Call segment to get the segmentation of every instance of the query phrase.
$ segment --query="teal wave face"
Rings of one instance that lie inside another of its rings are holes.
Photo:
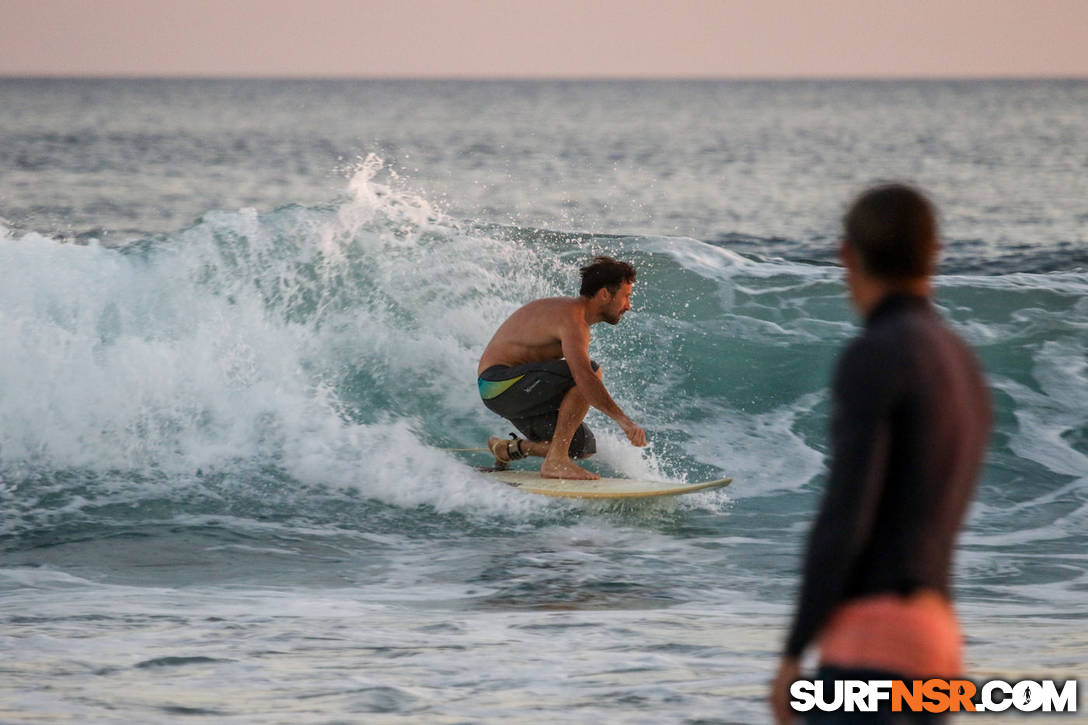
[[[124,474],[136,481],[270,469],[294,486],[348,486],[392,505],[450,505],[444,486],[452,463],[439,447],[479,447],[504,424],[482,406],[474,376],[479,356],[498,324],[519,305],[538,297],[575,293],[578,266],[601,252],[629,260],[640,270],[630,312],[618,326],[595,326],[591,350],[616,400],[648,430],[653,445],[645,458],[628,449],[610,419],[590,413],[602,452],[595,463],[621,475],[708,479],[728,474],[739,482],[733,492],[800,515],[811,505],[821,480],[827,421],[827,384],[836,355],[858,328],[835,266],[745,255],[687,238],[555,233],[458,226],[419,197],[378,181],[376,164],[360,170],[348,199],[336,205],[208,214],[195,226],[143,245],[118,249],[63,244],[31,234],[0,243],[0,323],[6,344],[0,358],[0,401],[7,412],[0,423],[0,468],[7,482],[82,471],[95,476]],[[994,383],[998,427],[982,490],[985,500],[1005,500],[1013,487],[1025,507],[1062,486],[1081,491],[1085,456],[1085,273],[1061,273],[939,277],[937,303],[978,352]],[[1079,509],[1073,504],[1038,506],[1040,532]],[[984,526],[1007,531],[1016,518],[994,509]],[[477,505],[467,493],[454,506]]]

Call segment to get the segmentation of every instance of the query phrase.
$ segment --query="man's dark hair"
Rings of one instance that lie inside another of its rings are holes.
[[[891,281],[898,281],[925,277],[933,272],[938,248],[938,230],[935,211],[931,203],[921,191],[904,184],[894,183],[875,187],[861,194],[853,204],[844,218],[844,239],[858,253],[862,267],[874,277]]]
[[[614,295],[622,283],[634,283],[636,276],[636,269],[631,265],[606,256],[597,256],[590,265],[581,268],[581,279],[580,296],[592,297],[602,288],[606,288]]]

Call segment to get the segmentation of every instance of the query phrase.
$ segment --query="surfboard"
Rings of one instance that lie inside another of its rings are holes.
[[[681,495],[724,487],[732,482],[731,477],[689,484],[621,478],[603,478],[596,480],[542,479],[537,471],[502,470],[483,472],[488,477],[528,493],[554,497],[593,499],[621,499],[648,498]]]

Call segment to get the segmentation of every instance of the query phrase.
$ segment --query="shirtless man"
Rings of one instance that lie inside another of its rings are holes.
[[[615,420],[634,446],[646,446],[645,432],[628,417],[613,400],[601,380],[601,369],[589,356],[590,326],[602,321],[615,325],[630,308],[630,296],[637,271],[630,265],[607,257],[597,257],[590,265],[581,269],[581,285],[579,297],[544,298],[529,303],[514,312],[498,329],[484,351],[478,367],[478,387],[486,407],[511,421],[528,439],[491,437],[487,443],[499,467],[528,455],[543,457],[542,478],[595,479],[601,477],[575,464],[570,458],[586,458],[596,452],[595,438],[582,421],[591,405]]]

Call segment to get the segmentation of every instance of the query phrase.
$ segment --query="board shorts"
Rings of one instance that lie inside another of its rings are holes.
[[[962,634],[953,608],[944,596],[929,590],[922,590],[909,596],[887,593],[870,595],[847,601],[835,609],[820,635],[820,664],[845,668],[868,668],[896,672],[912,678],[956,677],[962,674]]]
[[[480,374],[478,382],[481,397],[486,407],[508,420],[530,441],[550,441],[554,434],[560,405],[566,393],[576,385],[567,362],[561,359],[529,363],[513,367],[501,365],[489,367]],[[583,421],[574,433],[569,450],[570,458],[583,458],[596,453],[596,443],[593,434]],[[593,371],[599,370],[599,365],[591,360]]]

